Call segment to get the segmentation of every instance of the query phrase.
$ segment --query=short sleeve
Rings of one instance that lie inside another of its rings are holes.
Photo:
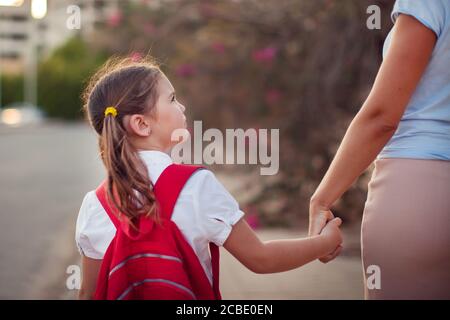
[[[447,0],[397,0],[395,4],[392,12],[391,17],[394,22],[400,14],[406,14],[411,16],[415,18],[428,28],[432,30],[437,36],[439,38],[445,26],[446,10],[445,5],[440,1],[449,1]]]
[[[219,246],[222,246],[228,237],[233,227],[245,214],[240,210],[238,202],[235,199],[217,179],[211,171],[207,170],[201,170],[195,175],[199,175],[199,182],[195,201],[198,220],[205,238]]]
[[[76,225],[75,237],[76,245],[80,254],[93,259],[102,259],[107,248],[115,233],[115,227],[109,219],[98,201],[94,191],[92,191],[87,193],[82,202],[79,212]]]

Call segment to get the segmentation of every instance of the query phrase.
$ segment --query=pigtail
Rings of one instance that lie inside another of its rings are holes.
[[[108,197],[118,209],[123,214],[127,217],[132,225],[138,216],[146,216],[159,221],[156,198],[153,191],[153,186],[147,172],[145,165],[137,154],[137,150],[130,144],[125,131],[117,122],[115,118],[111,116],[106,116],[104,123],[102,134],[100,138],[102,159],[107,170],[108,176],[108,182],[107,191]]]

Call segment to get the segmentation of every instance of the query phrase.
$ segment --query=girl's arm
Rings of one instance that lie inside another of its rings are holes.
[[[284,240],[278,240],[263,242],[260,240],[244,219],[241,219],[233,228],[224,245],[227,250],[247,268],[256,273],[273,273],[286,271],[297,268],[318,258],[334,251],[342,242],[342,238],[339,229],[341,221],[338,217],[328,223],[319,235],[308,238]]]
[[[93,299],[96,287],[98,274],[101,266],[102,260],[98,260],[86,257],[87,256],[82,255],[82,281],[81,286],[78,297],[81,300],[89,300]]]
[[[351,185],[356,179],[373,161],[395,132],[406,107],[428,63],[436,42],[436,34],[410,15],[401,14],[396,21],[392,36],[391,45],[381,66],[372,89],[366,101],[350,125],[333,161],[324,177],[311,199],[310,210],[310,235],[318,235],[329,215],[329,209],[333,204]]]

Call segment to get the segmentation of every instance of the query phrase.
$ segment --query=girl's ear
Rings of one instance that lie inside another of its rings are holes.
[[[135,114],[133,115],[129,115],[124,117],[125,126],[130,133],[142,137],[147,137],[150,135],[151,131],[151,125],[149,119],[143,115],[139,114]]]

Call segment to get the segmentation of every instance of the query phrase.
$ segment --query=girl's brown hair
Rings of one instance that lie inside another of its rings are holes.
[[[99,145],[101,157],[107,171],[107,195],[119,212],[128,218],[129,223],[134,226],[137,217],[143,215],[151,217],[158,221],[157,205],[152,185],[145,165],[140,158],[135,148],[130,141],[123,123],[123,116],[137,114],[147,114],[155,111],[155,106],[158,99],[157,85],[162,73],[157,64],[148,58],[137,62],[130,58],[115,58],[108,60],[91,79],[83,95],[84,104],[83,108],[90,123],[99,136]],[[109,115],[105,116],[105,109],[110,106],[116,107],[118,113],[116,117]]]

